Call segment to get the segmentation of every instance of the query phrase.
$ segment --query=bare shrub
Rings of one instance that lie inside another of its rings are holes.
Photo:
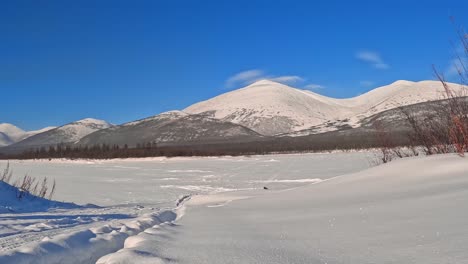
[[[53,194],[54,196],[56,186],[56,182],[55,179],[54,179],[51,191],[49,192],[48,199],[51,200],[52,200]]]
[[[49,185],[48,178],[44,177],[42,181],[36,180],[38,179],[27,174],[26,174],[21,178],[16,179],[13,183],[11,183],[13,175],[13,172],[10,167],[9,162],[1,174],[0,181],[4,182],[17,188],[17,192],[16,196],[19,200],[30,194],[37,197],[43,198],[47,198],[51,200],[55,192],[56,184],[55,180],[53,181],[51,189],[49,189]]]
[[[33,178],[27,174],[26,174],[20,182],[19,180],[19,184],[18,186],[14,186],[18,188],[17,197],[18,199],[22,199],[26,194],[30,193],[30,191],[34,185],[34,183],[36,180],[37,179]]]
[[[44,177],[42,182],[41,185],[40,191],[38,192],[37,196],[42,197],[40,198],[44,198],[46,196],[48,189],[47,179],[48,178]]]
[[[400,111],[411,129],[411,131],[408,135],[412,146],[422,146],[426,155],[450,153],[457,153],[463,157],[468,150],[468,65],[466,65],[468,58],[468,36],[463,29],[458,29],[457,33],[462,46],[463,51],[456,54],[456,62],[454,65],[460,81],[460,89],[454,89],[455,87],[447,82],[442,74],[440,74],[434,66],[433,69],[436,77],[442,83],[444,90],[443,97],[433,105],[429,112],[421,115],[416,114],[407,110],[403,107],[399,107]]]
[[[392,153],[393,144],[387,132],[382,124],[382,123],[377,121],[373,124],[374,128],[377,132],[376,136],[380,146],[382,146],[379,148],[380,154],[379,159],[381,163],[386,163],[390,162],[393,158]]]
[[[8,161],[7,164],[5,168],[2,173],[1,181],[8,183],[10,182],[13,174],[11,169],[10,168],[10,164]]]
[[[468,149],[468,98],[461,92],[458,94],[454,93],[448,83],[441,78],[441,82],[443,83],[446,90],[445,94],[446,98],[437,102],[428,113],[418,115],[409,111],[403,107],[399,108],[403,116],[411,130],[408,136],[412,146],[421,146],[426,155],[453,153],[455,152],[462,156]]]
[[[377,141],[380,147],[378,148],[379,152],[377,155],[378,162],[374,162],[376,165],[384,163],[388,163],[396,158],[401,158],[414,156],[418,156],[419,153],[414,146],[402,146],[394,141],[391,135],[391,132],[387,131],[387,130],[381,121],[376,121],[373,125],[373,127],[376,132]]]

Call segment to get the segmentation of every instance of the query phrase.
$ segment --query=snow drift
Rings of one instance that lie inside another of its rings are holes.
[[[0,213],[10,213],[14,212],[18,213],[31,212],[47,211],[48,209],[55,208],[69,209],[74,208],[78,208],[79,206],[75,204],[71,203],[66,203],[54,201],[32,195],[32,194],[27,193],[22,197],[18,199],[18,194],[21,193],[19,189],[7,183],[0,181]]]
[[[0,263],[29,264],[73,264],[94,263],[102,256],[123,248],[127,238],[134,236],[147,229],[159,224],[172,221],[176,218],[176,214],[171,211],[160,211],[162,212],[140,216],[136,219],[119,225],[111,226],[107,225],[99,228],[88,229],[71,233],[59,235],[53,238],[44,238],[41,242],[15,250],[4,253],[0,251]]]
[[[98,263],[103,264],[120,263],[220,263],[267,263],[422,263],[429,264],[452,263],[465,263],[468,259],[468,232],[466,202],[468,198],[468,160],[451,154],[419,158],[404,159],[357,173],[337,177],[304,187],[282,192],[264,191],[263,195],[246,199],[245,194],[238,194],[239,199],[233,198],[233,193],[197,198],[188,203],[185,215],[174,225],[164,225],[143,233],[124,250],[101,258]]]

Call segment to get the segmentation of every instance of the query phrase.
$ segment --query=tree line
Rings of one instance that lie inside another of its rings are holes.
[[[53,146],[42,147],[28,150],[18,154],[0,155],[0,159],[49,159],[56,158],[79,159],[102,159],[125,158],[158,157],[163,156],[167,157],[184,156],[220,156],[227,155],[231,156],[248,155],[260,155],[274,153],[287,153],[310,152],[329,151],[338,149],[344,150],[374,148],[379,147],[379,142],[373,132],[359,133],[352,132],[345,134],[338,132],[329,132],[331,133],[320,134],[294,138],[287,137],[281,138],[269,138],[262,141],[226,142],[190,142],[174,144],[159,144],[155,141],[151,142],[141,143],[134,146],[124,145],[97,144],[89,146],[87,145],[72,145],[60,144]],[[392,134],[392,137],[399,138],[397,134]],[[401,145],[405,142],[399,142]]]

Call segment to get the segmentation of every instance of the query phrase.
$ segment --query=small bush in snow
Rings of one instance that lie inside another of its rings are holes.
[[[442,99],[434,104],[432,111],[421,115],[413,112],[404,107],[399,108],[411,131],[408,135],[409,141],[411,146],[420,146],[426,155],[450,153],[457,153],[463,157],[468,150],[468,89],[466,89],[468,85],[468,35],[462,28],[457,31],[463,51],[456,55],[456,60],[455,67],[459,77],[460,84],[464,89],[460,89],[457,94],[453,88],[434,67],[435,75],[442,84],[444,88],[444,95]],[[381,161],[384,163],[391,161],[394,157],[402,157],[401,147],[395,147],[390,140],[383,129],[376,128],[380,137],[379,139],[381,147]],[[418,153],[413,151],[414,154]]]
[[[0,181],[4,182],[11,185],[17,189],[17,198],[21,199],[29,194],[42,198],[46,198],[51,200],[55,192],[56,184],[55,179],[53,182],[51,188],[49,187],[48,178],[44,177],[42,181],[27,174],[20,179],[16,179],[12,184],[13,171],[11,170],[9,161],[6,166],[1,175]]]

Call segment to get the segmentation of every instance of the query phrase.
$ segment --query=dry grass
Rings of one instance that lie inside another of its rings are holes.
[[[21,199],[28,195],[31,195],[42,198],[52,199],[55,192],[56,183],[54,179],[51,186],[47,177],[45,177],[41,180],[26,174],[21,178],[13,179],[13,172],[10,166],[9,161],[6,166],[3,170],[1,176],[0,181],[4,182],[18,189],[16,198]]]

